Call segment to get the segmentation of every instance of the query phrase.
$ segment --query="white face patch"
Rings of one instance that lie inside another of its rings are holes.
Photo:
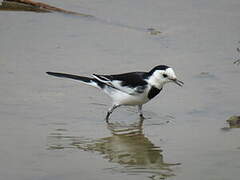
[[[165,70],[156,70],[153,74],[148,80],[149,83],[160,89],[161,87],[162,89],[163,85],[169,82],[172,82],[171,78],[172,79],[176,79],[176,77],[175,73],[172,68],[168,68]],[[165,76],[167,77],[164,77]]]
[[[166,83],[164,78],[163,77],[163,73],[165,73],[165,71],[163,70],[156,70],[148,80],[148,83],[158,88],[159,89],[160,89],[164,86],[162,85]]]
[[[169,69],[165,69],[167,70],[165,71],[169,78],[172,79],[176,79],[176,77],[175,73],[172,68],[167,68]]]
[[[162,78],[162,74],[166,71],[162,70],[156,70],[153,74],[153,76],[157,78],[157,79],[161,79]]]

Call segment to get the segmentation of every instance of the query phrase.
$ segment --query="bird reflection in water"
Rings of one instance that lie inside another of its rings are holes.
[[[85,139],[80,137],[66,136],[62,136],[59,134],[52,134],[49,138],[48,149],[54,149],[77,148],[86,151],[91,151],[98,152],[103,155],[103,157],[111,162],[117,163],[121,165],[121,167],[114,167],[110,169],[113,171],[121,172],[129,174],[146,174],[152,179],[164,179],[168,177],[174,176],[173,167],[181,164],[178,163],[168,163],[164,162],[163,158],[162,151],[159,147],[155,146],[148,138],[144,136],[143,131],[143,119],[135,123],[129,125],[118,123],[108,123],[107,126],[111,132],[112,136],[94,140]]]

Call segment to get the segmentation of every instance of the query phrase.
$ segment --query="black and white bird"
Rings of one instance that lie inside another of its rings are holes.
[[[155,67],[148,72],[132,72],[120,74],[108,75],[101,75],[93,74],[92,77],[87,77],[69,74],[64,73],[52,72],[46,72],[47,74],[52,75],[57,77],[68,78],[76,80],[79,80],[85,84],[90,85],[99,89],[103,90],[107,95],[111,97],[112,101],[112,105],[109,109],[106,116],[107,123],[112,112],[118,107],[123,105],[134,106],[138,106],[139,116],[143,118],[142,106],[157,95],[159,94],[165,84],[169,82],[173,82],[180,86],[184,84],[182,81],[178,80],[173,69],[171,67],[164,65],[160,65]]]

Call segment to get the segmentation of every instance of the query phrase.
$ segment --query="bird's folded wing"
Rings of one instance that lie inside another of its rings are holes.
[[[135,84],[130,83],[129,80],[130,79],[122,78],[121,78],[117,75],[117,77],[113,77],[116,76],[116,75],[101,75],[93,74],[93,77],[103,83],[113,88],[128,94],[132,95],[136,95],[142,93],[143,93],[144,90],[146,86],[146,85],[145,81],[143,84],[143,82],[136,84],[136,80],[135,83]]]

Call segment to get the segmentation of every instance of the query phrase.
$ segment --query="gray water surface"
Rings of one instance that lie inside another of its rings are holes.
[[[226,120],[233,115],[239,115],[240,99],[240,66],[232,63],[240,57],[236,49],[240,47],[239,36],[240,2],[236,0],[225,1],[217,0],[149,1],[141,0],[123,1],[91,0],[51,1],[45,0],[44,2],[71,10],[92,15],[96,18],[79,17],[57,13],[9,12],[0,11],[0,180],[71,180],[80,179],[89,180],[122,179],[133,180],[137,179],[218,180],[239,180],[240,156],[240,129],[236,128],[225,131],[221,128],[227,127]],[[108,74],[132,71],[147,71],[158,64],[166,64],[174,68],[178,77],[186,83],[182,89],[174,84],[168,84],[159,95],[143,107],[146,118],[143,122],[138,118],[136,108],[132,107],[121,107],[111,116],[110,124],[106,124],[104,120],[110,101],[108,97],[96,89],[83,85],[76,81],[46,76],[45,71],[56,71],[89,76],[93,73]],[[148,29],[155,29],[157,33],[151,33]]]

